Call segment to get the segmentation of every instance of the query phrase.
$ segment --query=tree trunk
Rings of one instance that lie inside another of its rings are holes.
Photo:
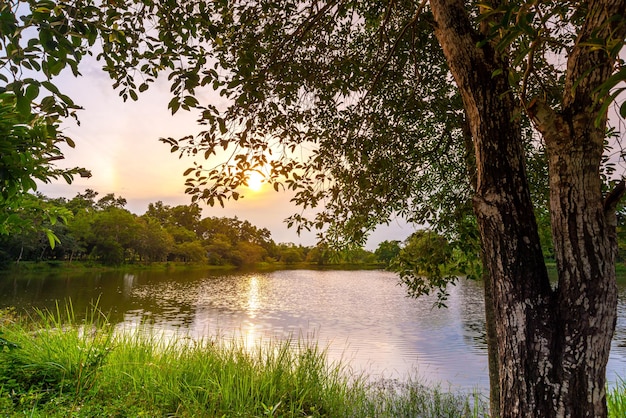
[[[494,307],[495,307],[493,294],[492,281],[488,270],[484,268],[482,277],[484,288],[485,315],[486,327],[486,335],[488,354],[488,371],[490,383],[489,399],[490,401],[490,418],[500,418],[500,398],[499,375],[499,368],[498,345],[495,312]],[[485,252],[481,248],[481,258],[484,267],[487,265]]]
[[[541,249],[524,164],[524,153],[520,126],[515,117],[518,109],[506,76],[506,61],[488,44],[477,48],[481,36],[472,26],[463,1],[431,0],[436,34],[462,96],[472,135],[477,168],[477,184],[474,208],[486,256],[486,267],[490,275],[498,344],[500,391],[500,412],[502,417],[603,417],[607,415],[605,393],[605,370],[616,318],[615,253],[615,205],[624,190],[616,190],[615,199],[605,202],[602,195],[599,168],[603,147],[605,119],[596,127],[598,107],[592,99],[592,93],[611,73],[611,63],[605,52],[585,47],[585,40],[614,14],[624,12],[623,2],[591,2],[584,28],[568,63],[568,81],[562,109],[559,115],[538,100],[528,108],[543,136],[548,150],[551,194],[551,216],[559,278],[558,289],[551,289]]]
[[[482,275],[485,309],[486,338],[488,355],[488,371],[490,387],[489,393],[490,415],[491,418],[500,418],[500,399],[499,376],[499,365],[497,335],[495,320],[495,309],[491,277],[488,270],[484,267],[488,265],[484,247],[481,242],[480,258],[483,268]],[[477,189],[476,166],[476,161],[473,149],[473,144],[471,131],[468,122],[467,114],[465,114],[465,122],[463,125],[463,132],[464,144],[466,153],[465,157],[467,174],[473,190],[475,193]]]
[[[21,260],[23,255],[24,247],[24,246],[23,243],[20,249],[20,252],[16,260],[16,265],[17,263],[18,265]]]

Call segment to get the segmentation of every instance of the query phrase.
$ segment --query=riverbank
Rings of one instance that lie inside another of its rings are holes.
[[[134,263],[115,266],[110,266],[90,261],[54,261],[26,262],[14,263],[0,270],[0,274],[17,273],[76,273],[118,271],[123,272],[148,271],[182,271],[186,270],[227,271],[241,270],[248,271],[265,271],[306,269],[319,270],[327,269],[340,270],[367,270],[384,269],[385,265],[380,263],[358,264],[345,263],[335,264],[323,264],[303,262],[299,263],[263,262],[245,266],[223,265],[211,265],[206,263],[168,262]]]
[[[411,380],[400,383],[394,380],[374,381],[365,373],[355,374],[347,364],[329,362],[326,350],[309,340],[267,341],[262,346],[250,348],[244,340],[210,338],[199,341],[153,333],[147,324],[126,333],[112,326],[104,315],[95,308],[86,313],[86,320],[77,321],[70,306],[51,313],[36,311],[29,316],[19,316],[11,309],[0,311],[0,416],[12,417],[173,416],[234,416],[249,417],[272,416],[292,417],[303,416],[381,417],[422,416],[487,417],[487,399],[481,394],[452,392]],[[626,384],[622,382],[608,391],[609,417],[626,417]]]
[[[153,416],[230,416],[253,417],[267,416],[362,417],[433,416],[486,417],[486,404],[479,395],[447,393],[439,388],[428,388],[416,382],[399,384],[393,381],[370,383],[366,376],[352,374],[347,366],[340,363],[329,364],[325,351],[309,340],[271,342],[250,350],[242,341],[212,340],[192,342],[182,338],[166,339],[145,328],[131,334],[114,330],[100,313],[92,311],[86,323],[77,324],[69,307],[53,314],[39,312],[35,321],[18,317],[10,310],[4,310],[0,316],[2,328],[0,358],[0,416],[66,417],[116,416],[120,417]]]

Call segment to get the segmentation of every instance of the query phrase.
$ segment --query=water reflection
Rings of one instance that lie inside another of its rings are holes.
[[[257,276],[250,276],[248,284],[249,288],[248,293],[248,299],[247,303],[248,307],[247,311],[250,318],[255,318],[260,305],[259,298],[259,280]]]
[[[123,279],[123,293],[124,299],[128,299],[130,297],[133,286],[135,279],[135,275],[127,273],[125,273]]]
[[[365,371],[373,377],[403,378],[417,374],[426,380],[453,384],[465,388],[486,388],[488,384],[482,289],[479,283],[461,280],[450,289],[449,309],[433,309],[434,296],[410,300],[394,274],[380,271],[281,271],[259,274],[220,274],[199,271],[149,272],[138,271],[133,273],[101,273],[82,276],[14,277],[0,277],[0,306],[52,308],[59,301],[71,299],[77,314],[83,312],[98,298],[100,307],[120,329],[135,330],[141,324],[151,324],[154,329],[167,335],[181,333],[195,339],[234,338],[250,347],[273,338],[300,338],[318,341],[321,347],[327,347],[330,359],[348,362],[356,372]],[[620,301],[618,325],[608,369],[609,380],[615,380],[616,375],[626,376],[626,306]],[[621,286],[620,299],[624,301],[626,286]]]

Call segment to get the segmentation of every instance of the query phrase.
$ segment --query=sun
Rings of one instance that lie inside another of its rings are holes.
[[[260,191],[262,187],[265,180],[264,176],[260,173],[255,171],[251,173],[250,173],[248,177],[247,184],[248,188],[252,191],[256,192]]]

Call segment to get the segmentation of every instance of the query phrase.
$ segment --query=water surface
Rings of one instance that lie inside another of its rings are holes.
[[[0,277],[0,306],[54,308],[56,303],[71,300],[76,312],[83,312],[97,300],[99,306],[120,329],[132,329],[142,323],[150,324],[159,330],[186,334],[193,338],[236,338],[251,346],[275,338],[300,338],[314,340],[327,349],[330,359],[348,363],[355,372],[365,372],[373,378],[405,379],[416,376],[429,382],[465,389],[484,389],[488,387],[486,348],[484,333],[484,309],[481,284],[464,280],[449,289],[448,309],[433,308],[434,296],[409,299],[395,274],[382,271],[326,271],[296,270],[264,273],[222,273],[194,271],[119,273],[89,273],[81,276],[53,275],[42,277]],[[626,373],[626,286],[621,285],[618,322],[607,373],[610,382]]]

